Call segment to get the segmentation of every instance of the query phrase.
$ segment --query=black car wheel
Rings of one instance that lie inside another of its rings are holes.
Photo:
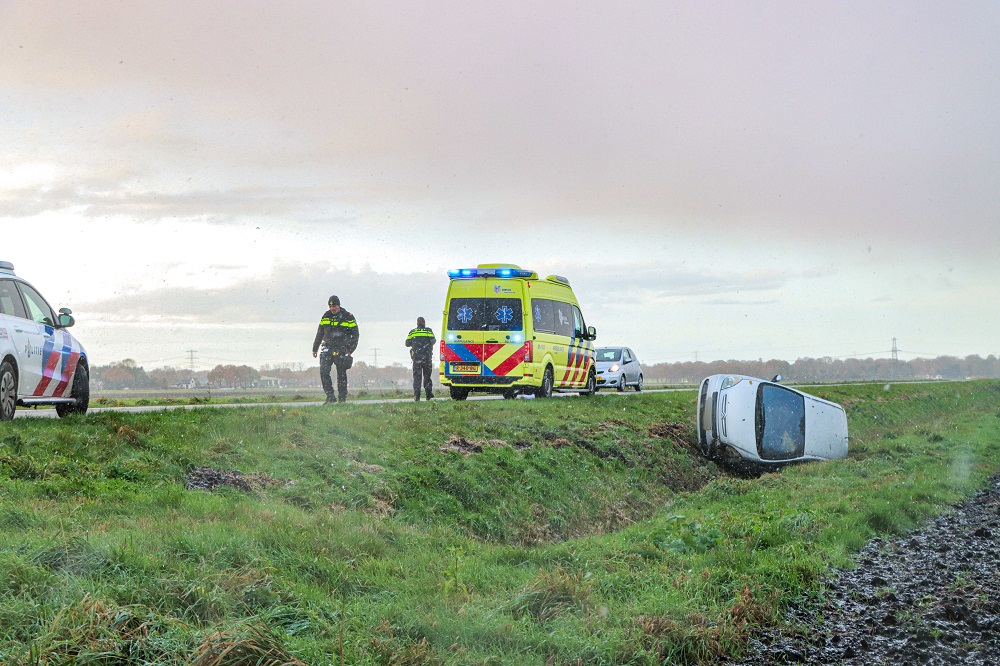
[[[596,371],[592,368],[588,376],[588,379],[585,388],[578,393],[582,396],[591,396],[595,395],[597,391],[596,382]]]
[[[554,374],[551,366],[547,366],[544,372],[543,377],[542,384],[536,392],[536,396],[540,398],[548,398],[552,396],[554,384]]]
[[[72,397],[76,399],[76,404],[60,404],[56,405],[56,411],[58,416],[62,418],[72,414],[86,414],[89,407],[89,399],[90,395],[89,386],[89,373],[88,368],[84,365],[79,365],[74,376],[72,388]]]
[[[633,387],[636,392],[641,392],[643,387],[643,377],[641,373],[638,378],[637,384]]]
[[[469,391],[467,388],[464,388],[452,386],[448,388],[450,388],[450,397],[454,400],[461,401],[467,399]]]
[[[619,382],[617,388],[617,392],[624,392],[626,388],[626,379],[624,374],[619,378]]]
[[[0,420],[13,420],[17,402],[17,376],[13,364],[9,361],[4,361],[0,366]]]

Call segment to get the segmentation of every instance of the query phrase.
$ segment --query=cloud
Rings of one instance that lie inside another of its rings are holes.
[[[235,326],[250,326],[261,323],[296,323],[317,321],[330,295],[337,294],[345,307],[363,321],[371,322],[409,320],[423,313],[433,318],[442,308],[446,283],[442,276],[422,273],[392,274],[380,273],[367,269],[354,271],[337,268],[327,261],[307,264],[283,263],[259,278],[243,280],[231,286],[213,289],[167,288],[118,295],[112,298],[77,304],[80,311],[101,315],[103,320],[136,321],[178,321],[187,323],[224,324]]]

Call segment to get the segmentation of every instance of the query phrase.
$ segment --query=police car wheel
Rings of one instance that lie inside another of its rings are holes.
[[[71,414],[86,414],[89,406],[89,372],[86,366],[79,365],[74,376],[72,391],[72,395],[76,400],[76,404],[61,404],[56,406],[57,415],[61,418],[65,417]]]
[[[0,366],[0,420],[10,420],[14,418],[17,400],[17,377],[13,365],[8,361],[4,361]]]
[[[642,391],[643,383],[643,378],[641,374],[640,374],[638,378],[637,384],[633,387],[636,392],[640,392]]]
[[[537,397],[542,398],[548,398],[552,396],[554,383],[554,376],[551,366],[547,366],[543,375],[542,385],[536,392]]]

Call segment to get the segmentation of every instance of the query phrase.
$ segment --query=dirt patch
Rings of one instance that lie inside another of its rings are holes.
[[[975,666],[993,664],[1000,653],[1000,533],[1000,478],[994,478],[991,488],[980,493],[934,521],[927,527],[893,540],[874,539],[856,558],[858,568],[839,572],[828,584],[822,603],[803,603],[786,614],[786,627],[766,632],[752,642],[747,657],[730,665],[765,666],[790,663],[859,665],[866,664],[967,664]]]
[[[676,422],[655,422],[650,425],[648,429],[649,435],[655,437],[672,441],[674,444],[682,448],[695,445],[694,433],[690,425]]]
[[[469,440],[460,436],[452,435],[446,443],[440,447],[441,452],[445,453],[455,451],[459,452],[465,455],[476,453],[481,453],[488,447],[502,447],[511,446],[516,449],[524,449],[531,448],[531,444],[527,442],[516,442],[512,445],[503,440],[496,439],[474,440]]]
[[[212,490],[221,486],[231,487],[248,492],[263,490],[269,487],[287,485],[263,472],[259,472],[251,474],[245,474],[237,470],[225,470],[206,467],[199,467],[189,472],[185,485],[185,489]]]

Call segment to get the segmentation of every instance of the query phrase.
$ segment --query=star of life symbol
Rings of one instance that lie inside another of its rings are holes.
[[[497,320],[504,324],[506,324],[512,320],[514,316],[513,310],[508,306],[502,306],[496,310],[495,316]]]
[[[468,305],[463,305],[456,313],[459,320],[463,323],[468,323],[473,317],[474,311]]]

